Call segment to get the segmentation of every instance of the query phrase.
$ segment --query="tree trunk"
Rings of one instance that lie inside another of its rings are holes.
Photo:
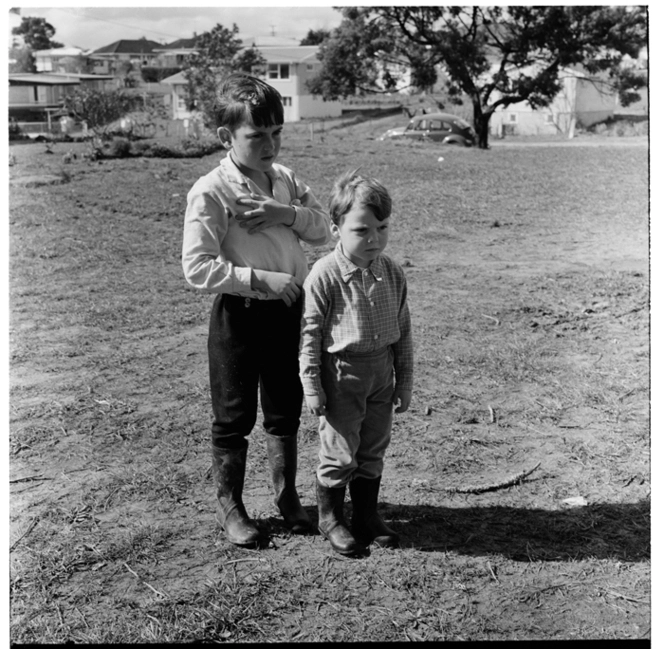
[[[489,149],[489,125],[491,117],[491,114],[484,114],[480,112],[480,114],[475,114],[474,119],[474,125],[478,141],[478,148],[483,149]]]
[[[482,106],[479,100],[473,102],[473,119],[475,131],[476,131],[478,148],[483,149],[489,149],[489,124],[493,111],[487,112],[486,113],[482,110]]]

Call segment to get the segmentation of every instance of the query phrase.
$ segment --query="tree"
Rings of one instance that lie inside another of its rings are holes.
[[[187,81],[187,98],[188,110],[199,110],[206,126],[213,129],[215,125],[214,110],[216,91],[224,77],[234,71],[242,71],[257,74],[267,61],[256,48],[243,49],[241,40],[237,38],[238,28],[234,23],[231,30],[218,23],[213,29],[198,36],[196,40],[196,52],[188,56],[185,62],[183,73]]]
[[[487,148],[490,117],[499,107],[526,101],[534,108],[548,106],[562,88],[561,72],[566,68],[584,67],[589,74],[605,77],[624,103],[635,100],[635,90],[648,82],[621,65],[625,55],[635,58],[647,42],[647,9],[640,7],[595,6],[418,7],[393,6],[389,7],[341,8],[345,20],[321,46],[322,71],[310,86],[312,93],[331,99],[373,91],[392,91],[398,89],[402,77],[393,73],[401,62],[411,72],[409,87],[421,89],[432,85],[442,70],[448,95],[455,102],[465,94],[473,104],[474,124],[481,148]],[[350,56],[352,64],[344,66],[342,56]],[[362,55],[353,57],[353,51]]]
[[[326,39],[330,37],[331,33],[329,30],[323,29],[318,29],[316,30],[310,29],[306,36],[300,41],[300,46],[308,46],[319,45],[325,41]]]
[[[105,138],[107,129],[111,123],[140,108],[142,104],[141,97],[129,94],[121,90],[105,91],[86,88],[80,88],[65,96],[63,106],[66,111],[78,121],[85,122],[94,135],[100,138]]]
[[[9,49],[9,73],[32,73],[36,72],[36,64],[34,55],[29,47],[18,47],[16,46]]]
[[[23,16],[20,26],[12,28],[12,34],[22,36],[25,43],[32,51],[50,49],[62,47],[62,44],[52,40],[52,38],[55,34],[55,28],[43,18]]]

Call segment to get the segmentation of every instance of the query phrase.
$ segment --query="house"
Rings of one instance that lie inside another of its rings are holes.
[[[576,126],[588,127],[613,116],[617,106],[617,95],[608,82],[589,77],[583,70],[565,68],[561,72],[562,89],[547,108],[532,109],[526,101],[498,108],[491,119],[490,134],[499,138],[508,135],[550,135],[563,134],[573,137]]]
[[[161,67],[182,67],[187,57],[191,54],[196,52],[195,46],[196,38],[195,32],[193,38],[184,39],[180,39],[166,45],[161,45],[154,50],[157,56],[155,64]]]
[[[87,57],[87,51],[77,47],[62,47],[53,49],[39,50],[34,51],[35,63],[37,72],[74,73],[84,73],[89,72]]]
[[[267,61],[266,68],[265,80],[279,91],[283,98],[285,118],[285,122],[292,122],[307,118],[337,117],[342,114],[342,103],[338,101],[325,101],[320,97],[311,94],[306,86],[306,82],[316,76],[322,64],[317,57],[319,46],[258,46],[257,48]]]
[[[62,104],[65,96],[80,87],[87,87],[102,90],[113,89],[116,85],[115,77],[86,74],[19,73],[18,73],[9,74],[8,110],[10,120],[18,123],[24,132],[42,132],[51,130],[54,117],[62,112]]]
[[[266,60],[264,79],[281,93],[284,105],[284,117],[286,122],[293,122],[308,118],[339,117],[342,113],[342,103],[337,101],[325,101],[321,98],[310,93],[306,86],[306,82],[317,74],[321,64],[317,57],[318,46],[281,45],[255,45]],[[187,82],[182,71],[161,81],[172,86],[172,95],[173,119],[188,119],[191,115],[186,108],[186,88]],[[244,41],[253,47],[256,40]]]
[[[135,70],[145,65],[153,65],[158,57],[157,49],[164,46],[160,43],[144,38],[136,40],[121,40],[88,53],[94,74],[122,74],[129,70]]]
[[[171,87],[171,118],[175,120],[187,120],[191,118],[192,114],[187,108],[186,96],[187,80],[182,72],[179,72],[162,80],[162,83]]]

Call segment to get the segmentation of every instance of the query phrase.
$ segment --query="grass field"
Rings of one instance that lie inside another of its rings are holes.
[[[405,267],[417,354],[412,410],[396,418],[381,494],[380,510],[404,541],[398,550],[375,549],[363,560],[336,557],[320,535],[291,536],[280,523],[272,499],[260,423],[251,435],[245,497],[248,510],[271,535],[270,547],[260,552],[228,545],[216,525],[210,472],[206,329],[212,298],[187,288],[180,266],[181,231],[187,191],[195,180],[215,165],[221,153],[198,159],[63,160],[67,152],[81,153],[85,145],[17,145],[10,148],[10,336],[11,642],[19,643],[213,642],[645,639],[650,637],[650,524],[648,148],[642,139],[589,140],[553,146],[496,144],[490,151],[374,141],[382,123],[315,132],[287,131],[280,161],[291,167],[326,201],[334,176],[352,166],[378,177],[389,187],[395,203],[389,254]],[[316,419],[302,414],[298,484],[303,503],[315,520]],[[508,487],[509,478],[536,467],[528,476]],[[311,262],[329,247],[306,250]]]

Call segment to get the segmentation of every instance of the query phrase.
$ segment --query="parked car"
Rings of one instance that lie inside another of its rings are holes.
[[[470,146],[475,145],[475,132],[471,125],[457,116],[445,113],[429,113],[412,118],[406,126],[389,129],[377,139],[381,140],[400,139],[427,140],[457,145]]]

